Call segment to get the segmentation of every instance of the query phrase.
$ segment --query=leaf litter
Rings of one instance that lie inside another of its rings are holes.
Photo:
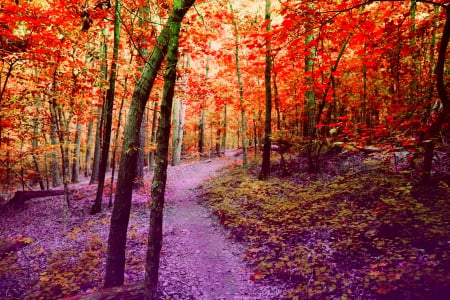
[[[111,212],[111,208],[107,208],[107,196],[105,192],[102,213],[92,216],[88,213],[95,197],[96,185],[89,185],[85,182],[74,187],[72,205],[66,226],[67,231],[63,232],[63,224],[62,197],[51,197],[28,200],[21,208],[4,207],[0,214],[0,250],[3,243],[26,243],[22,248],[7,253],[0,261],[0,299],[56,299],[94,291],[101,289],[105,266],[106,248]],[[236,156],[231,155],[227,158],[183,164],[176,167],[169,167],[164,220],[164,237],[161,259],[159,297],[163,299],[270,299],[280,297],[283,287],[263,281],[255,281],[254,273],[244,260],[245,249],[243,245],[235,241],[222,226],[209,208],[199,202],[200,192],[197,188],[200,183],[216,175],[218,171],[230,163],[230,157],[235,160]],[[128,233],[126,257],[125,284],[129,285],[143,281],[149,218],[150,178],[146,178],[146,184],[143,189],[134,193]]]

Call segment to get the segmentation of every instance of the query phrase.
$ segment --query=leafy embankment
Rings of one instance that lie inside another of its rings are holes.
[[[373,162],[364,162],[370,167],[358,172],[348,172],[331,180],[302,183],[293,177],[280,179],[272,178],[267,181],[258,181],[252,171],[247,172],[239,168],[230,169],[204,186],[205,197],[223,224],[230,228],[235,237],[248,243],[246,258],[254,267],[255,272],[250,279],[277,278],[288,284],[284,296],[294,299],[357,298],[420,298],[441,297],[450,291],[450,261],[449,256],[450,209],[449,205],[450,189],[444,181],[433,187],[415,187],[408,179],[407,174],[394,172]]]

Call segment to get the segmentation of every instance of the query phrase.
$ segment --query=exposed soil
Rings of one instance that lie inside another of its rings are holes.
[[[23,207],[3,209],[0,213],[0,240],[10,243],[21,242],[21,247],[0,260],[0,299],[33,299],[43,295],[45,299],[57,298],[93,291],[100,288],[104,272],[104,264],[111,208],[103,208],[102,212],[94,216],[89,216],[89,210],[94,198],[96,186],[84,184],[77,185],[72,205],[66,224],[67,230],[63,233],[62,208],[62,197],[52,197],[28,200]],[[160,297],[164,299],[263,299],[280,298],[282,289],[271,283],[262,281],[252,282],[252,272],[243,260],[244,246],[232,240],[213,215],[210,209],[199,203],[200,190],[196,188],[205,180],[217,174],[220,169],[238,159],[233,152],[227,152],[226,158],[182,164],[176,167],[169,167],[164,226],[164,237],[160,273]],[[132,284],[143,280],[149,212],[148,206],[150,178],[146,188],[134,195],[127,245],[127,263],[125,276],[126,284]],[[72,276],[80,272],[80,263],[88,272],[88,276],[74,285]],[[94,254],[98,257],[91,265],[83,253]],[[56,279],[56,274],[62,275]]]

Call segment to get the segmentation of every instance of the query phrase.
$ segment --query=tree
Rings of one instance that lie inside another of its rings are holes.
[[[111,66],[111,71],[109,81],[109,88],[106,95],[105,112],[105,125],[103,134],[102,149],[99,170],[99,174],[96,198],[90,213],[95,214],[101,211],[102,202],[105,177],[108,161],[112,127],[112,120],[115,91],[118,63],[118,57],[120,37],[121,12],[121,0],[116,0],[115,8],[114,31],[114,37],[113,56]]]
[[[167,23],[167,27],[170,31],[166,68],[164,78],[164,87],[161,105],[161,111],[157,136],[156,162],[152,187],[152,200],[150,216],[150,224],[148,238],[148,243],[145,272],[145,280],[146,294],[149,299],[154,299],[157,290],[160,255],[162,244],[162,229],[165,187],[166,187],[169,144],[169,140],[171,127],[171,116],[177,71],[179,38],[182,20],[187,11],[193,4],[196,0],[175,0],[173,6],[171,17]]]
[[[167,51],[169,40],[172,34],[172,27],[180,24],[186,12],[193,4],[195,0],[189,0],[181,1],[179,0],[174,2],[174,6],[165,26],[159,35],[134,90],[126,124],[122,151],[118,174],[118,179],[114,203],[111,220],[107,251],[105,278],[105,287],[110,287],[122,285],[124,280],[125,254],[126,240],[131,204],[133,182],[135,178],[135,171],[137,160],[137,151],[139,148],[139,131],[145,109],[146,103],[148,99],[159,69]],[[156,156],[156,164],[161,164],[164,158]]]
[[[264,179],[270,176],[270,163],[271,141],[271,122],[272,102],[271,79],[271,73],[272,59],[270,39],[269,35],[271,28],[271,10],[270,12],[271,0],[266,0],[265,19],[267,23],[266,28],[266,32],[268,36],[266,38],[266,53],[265,80],[265,112],[264,141],[263,158],[261,171],[258,178]]]
[[[430,183],[431,175],[433,154],[435,145],[435,140],[444,122],[450,118],[450,102],[444,80],[444,76],[446,56],[450,37],[450,5],[446,5],[442,6],[445,11],[446,18],[441,39],[435,71],[437,79],[436,81],[437,89],[442,106],[442,108],[433,122],[428,129],[427,134],[428,140],[425,141],[425,149],[423,165],[423,176],[422,181],[426,183]]]
[[[241,134],[242,138],[243,158],[243,166],[247,168],[248,162],[247,140],[246,117],[246,113],[244,101],[244,94],[242,77],[240,65],[239,54],[239,43],[240,45],[238,24],[236,18],[237,18],[234,14],[233,6],[231,0],[228,0],[229,5],[233,18],[232,20],[234,29],[235,37],[235,63],[238,82],[239,94],[240,105],[241,115]]]

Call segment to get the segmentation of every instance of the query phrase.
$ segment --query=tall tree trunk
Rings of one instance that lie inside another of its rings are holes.
[[[180,157],[178,156],[177,155],[176,150],[178,146],[178,132],[179,128],[180,106],[180,102],[181,102],[179,98],[175,98],[173,102],[172,124],[173,129],[172,134],[172,158],[171,165],[174,166],[178,165],[180,161]]]
[[[271,42],[270,37],[266,37],[266,55],[265,78],[265,113],[264,140],[262,164],[261,170],[259,176],[260,179],[267,179],[270,175],[270,163],[271,141],[271,119],[272,103],[271,80],[271,67],[272,63],[271,50]],[[270,8],[271,4],[271,0],[266,0],[265,15],[265,19],[267,23],[266,28],[266,32],[270,34],[271,28],[271,13]]]
[[[366,120],[366,116],[367,96],[367,66],[365,62],[363,62],[363,91],[362,95],[361,114],[361,124],[365,125],[367,124]],[[368,43],[364,42],[363,48],[364,50],[363,59],[364,61],[367,54],[367,44]]]
[[[227,103],[224,103],[224,110],[223,121],[223,125],[222,144],[222,148],[224,151],[224,152],[226,151],[227,141]]]
[[[92,148],[93,126],[93,120],[91,119],[88,123],[87,128],[86,139],[86,143],[85,162],[85,170],[84,174],[86,178],[87,177],[90,176],[92,171],[91,164],[91,157],[92,153],[91,146]]]
[[[184,122],[186,107],[182,97],[178,97],[174,99],[173,120],[173,129],[172,140],[173,144],[172,155],[172,165],[175,166],[179,164],[181,160],[181,155],[183,139],[184,129]],[[183,59],[182,63],[183,63],[184,74],[181,76],[179,84],[181,87],[181,93],[184,94],[185,93],[188,79],[188,73],[187,71],[190,67],[190,57],[189,53],[185,53],[182,57]]]
[[[169,23],[167,27],[171,30],[167,55],[167,64],[164,77],[164,88],[161,106],[161,112],[157,137],[157,149],[156,154],[157,158],[152,186],[152,200],[150,218],[150,224],[148,238],[148,245],[145,271],[145,280],[146,294],[149,299],[153,299],[156,294],[158,282],[158,276],[160,257],[160,253],[162,246],[162,230],[163,218],[164,198],[167,175],[169,140],[171,125],[171,118],[172,104],[176,79],[176,68],[178,60],[178,50],[180,31],[182,18],[190,5],[187,3],[183,5],[184,2],[190,2],[186,1],[179,0],[174,2],[174,12],[178,11],[183,14],[177,19]],[[190,0],[191,5],[195,0]]]
[[[153,148],[154,143],[155,145],[156,139],[157,122],[158,116],[158,112],[157,114],[158,106],[158,101],[155,101],[154,104],[153,112],[152,125],[151,136],[150,140],[151,148],[152,148],[149,154],[149,170],[153,170],[154,166],[154,161],[155,151]]]
[[[127,94],[128,88],[127,81],[128,83],[128,76],[126,76],[124,82],[124,88],[123,95],[121,100],[119,109],[118,116],[117,126],[114,139],[114,144],[112,152],[112,159],[111,166],[112,164],[111,177],[111,186],[110,190],[108,206],[112,208],[112,199],[114,184],[114,180],[116,164],[116,155],[119,142],[119,137],[122,119],[123,105],[124,107],[125,98]],[[133,52],[131,55],[129,64],[131,65],[133,58]]]
[[[241,114],[241,133],[242,137],[243,159],[243,166],[247,168],[248,162],[247,139],[246,113],[244,99],[243,83],[241,73],[239,59],[239,45],[240,41],[239,34],[238,25],[231,1],[232,0],[228,0],[229,5],[231,12],[233,16],[233,23],[235,35],[235,51],[236,69],[238,80],[239,94]],[[239,140],[238,143],[239,146]]]
[[[100,163],[99,170],[99,174],[97,192],[95,201],[91,209],[91,214],[95,214],[101,211],[104,185],[109,153],[112,125],[112,120],[115,88],[118,64],[117,66],[120,39],[121,9],[121,0],[116,0],[115,9],[114,36],[113,56],[111,66],[111,71],[109,81],[109,88],[107,92],[105,107],[105,123]]]
[[[281,130],[281,114],[280,110],[279,97],[277,81],[277,73],[275,72],[273,76],[274,94],[274,100],[275,108],[277,116],[277,130]]]
[[[199,135],[198,150],[200,154],[203,154],[205,150],[205,137],[206,117],[206,110],[204,106],[205,106],[205,101],[203,101],[199,125]]]
[[[51,161],[50,163],[51,165],[50,170],[51,168],[52,186],[55,187],[59,186],[63,183],[62,182],[59,166],[57,151],[54,148],[51,153]],[[56,114],[53,107],[50,108],[51,116],[51,123],[50,127],[51,131],[50,136],[51,145],[54,146],[58,145],[57,133]]]
[[[50,137],[51,145],[54,146],[58,145],[58,137],[59,135],[57,114],[53,100],[50,100],[50,115],[51,119],[50,130]],[[51,156],[51,163],[52,183],[53,187],[60,186],[62,182],[59,166],[57,151],[53,149]],[[52,83],[54,87],[54,93],[56,90],[56,83],[57,67],[55,67],[53,77],[53,81]]]
[[[90,184],[93,184],[98,182],[99,172],[100,158],[101,154],[101,148],[103,121],[103,110],[104,102],[103,100],[102,106],[99,106],[97,112],[97,118],[95,135],[94,154],[93,158],[92,171],[91,175]]]
[[[7,84],[10,77],[11,77],[14,65],[17,62],[15,61],[11,63],[10,63],[8,67],[8,71],[7,72],[2,86],[0,92],[0,106],[2,103],[3,97],[5,93]],[[1,114],[0,116],[0,147],[2,143],[2,125]],[[1,80],[1,76],[0,78]],[[0,107],[1,109],[1,105]]]
[[[428,184],[431,180],[432,162],[435,144],[435,141],[444,122],[449,120],[450,116],[450,103],[444,79],[446,57],[450,36],[450,5],[444,6],[446,18],[440,44],[435,72],[437,79],[437,89],[442,106],[442,109],[435,120],[429,128],[426,134],[427,139],[425,142],[425,149],[423,165],[423,172],[422,181]]]
[[[144,185],[144,175],[145,153],[145,140],[146,122],[146,118],[143,117],[140,128],[139,135],[139,146],[137,160],[136,173],[135,180],[133,186],[135,190],[137,190],[141,189]]]
[[[105,287],[110,287],[122,285],[124,280],[125,254],[127,231],[131,206],[132,192],[132,185],[135,175],[135,171],[137,159],[137,149],[139,146],[139,130],[146,104],[155,80],[167,50],[169,39],[171,35],[172,24],[180,24],[186,12],[193,4],[196,0],[175,0],[173,9],[165,26],[162,30],[159,36],[134,90],[124,135],[123,145],[118,175],[118,179],[111,220],[107,251],[105,277]],[[156,163],[161,166],[162,160],[159,156]]]
[[[106,96],[102,91],[102,104],[98,106],[97,115],[97,119],[94,151],[93,164],[90,184],[98,183],[99,173],[99,169],[101,152],[102,144],[102,136],[104,120],[104,111]],[[103,40],[100,47],[102,62],[100,69],[102,75],[105,82],[108,78],[107,53],[107,31],[104,27],[101,32],[102,32]],[[103,81],[100,85],[103,92]]]
[[[80,160],[81,140],[81,133],[82,127],[81,123],[77,119],[75,138],[75,147],[73,156],[72,173],[72,183],[78,183],[79,181]]]
[[[184,122],[186,107],[182,99],[177,97],[174,101],[174,120],[173,122],[174,126],[174,130],[172,135],[173,143],[173,148],[172,165],[175,166],[179,164],[181,159],[182,142],[183,138],[184,130]],[[180,108],[175,111],[175,106],[177,106]]]
[[[39,123],[39,114],[40,116],[39,101],[36,105],[36,116],[33,121],[34,122],[33,127],[33,134],[32,145],[33,149],[32,153],[33,163],[34,164],[39,185],[41,190],[45,190],[45,186],[43,180],[38,157],[36,153],[38,149],[38,145]]]

